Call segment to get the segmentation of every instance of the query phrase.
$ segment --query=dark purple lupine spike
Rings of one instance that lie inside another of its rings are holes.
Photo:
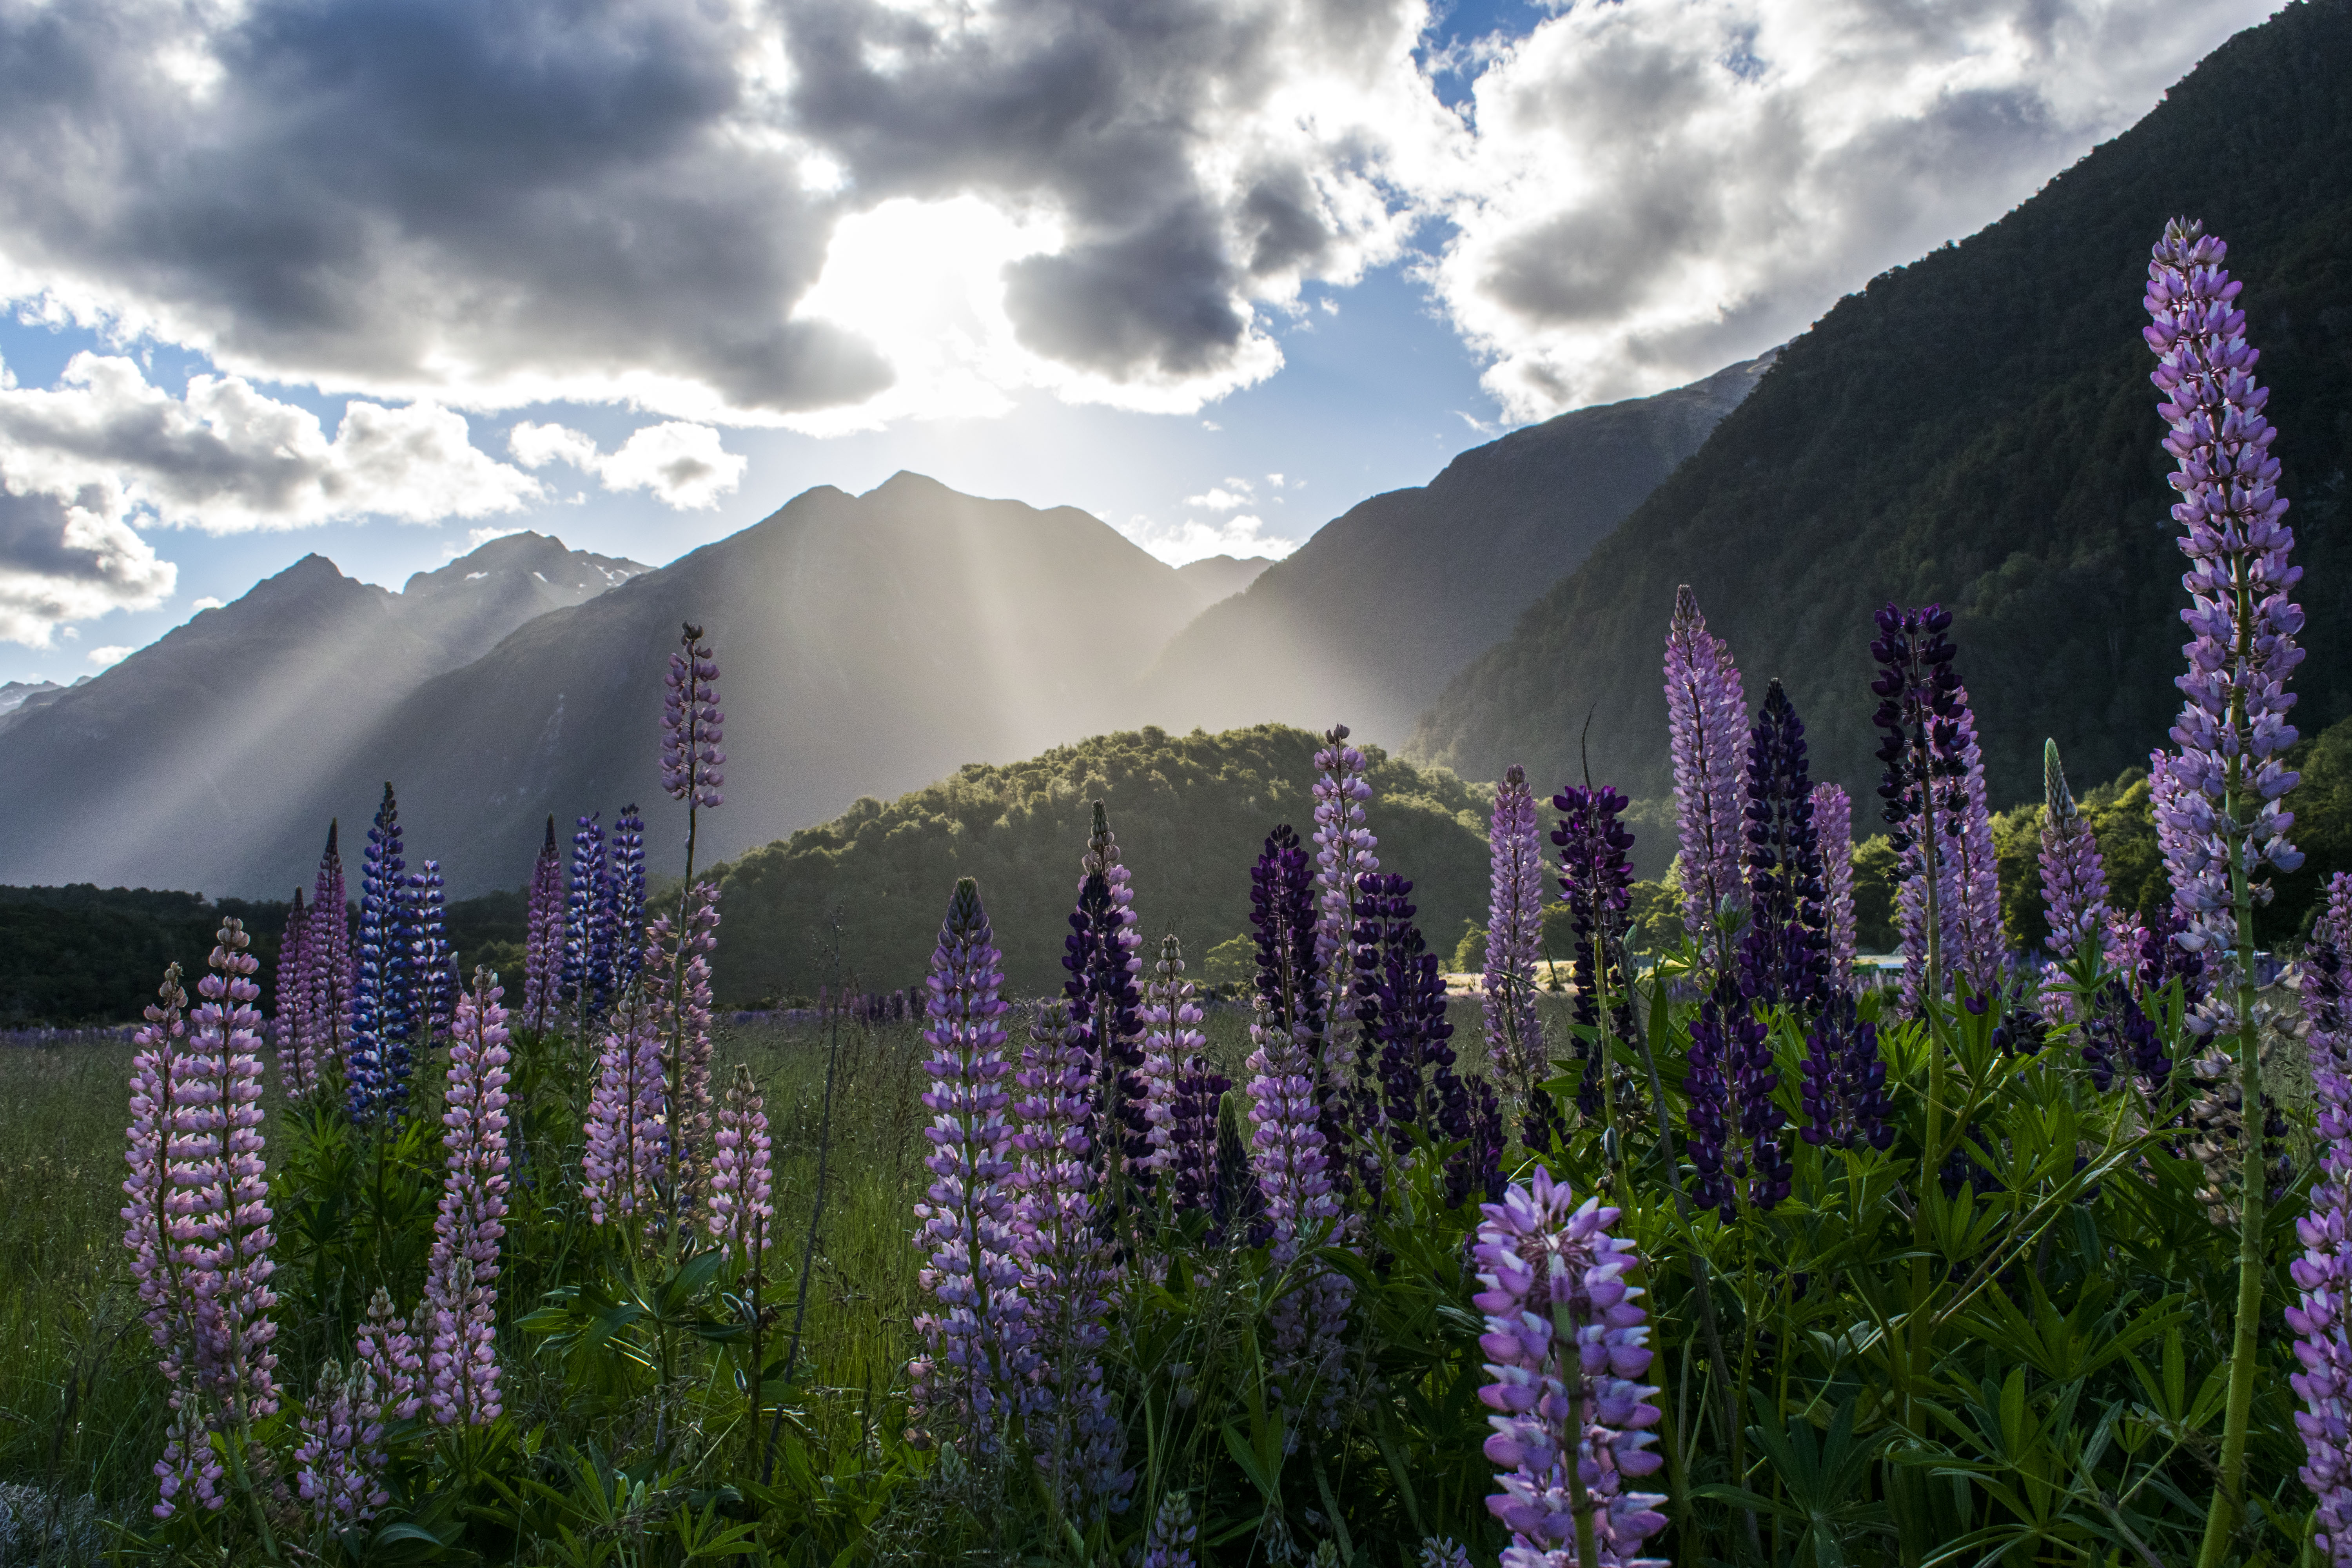
[[[1811,1010],[1825,1002],[1828,992],[1828,931],[1822,857],[1813,824],[1813,802],[1803,726],[1779,679],[1770,682],[1759,717],[1749,733],[1744,817],[1750,919],[1740,941],[1739,965],[1743,991],[1751,1002]]]
[[[1880,1058],[1875,1025],[1861,1019],[1851,994],[1833,992],[1808,1035],[1808,1052],[1802,1067],[1801,1102],[1806,1121],[1800,1135],[1810,1144],[1843,1149],[1868,1147],[1882,1151],[1891,1146],[1895,1131],[1888,1120],[1891,1104],[1885,1089],[1885,1066]]]
[[[2082,1053],[2096,1089],[2104,1093],[2114,1086],[2119,1068],[2139,1079],[2151,1098],[2164,1089],[2173,1066],[2160,1034],[2123,981],[2110,981],[2101,993],[2098,1005],[2081,1027]]]
[[[352,1039],[347,1068],[347,1090],[352,1119],[362,1125],[397,1119],[406,1098],[415,1001],[413,907],[407,896],[397,804],[389,782],[369,836],[362,876],[361,915],[352,1007]]]
[[[577,817],[566,895],[563,995],[583,1019],[601,1015],[611,999],[612,961],[607,855],[600,812]]]
[[[636,805],[625,805],[607,841],[604,924],[611,955],[612,988],[615,994],[635,981],[643,965],[646,917],[646,859],[644,845],[645,823]]]
[[[1601,1026],[1595,997],[1604,985],[1611,999],[1609,1029],[1613,1038],[1631,1038],[1633,1023],[1622,946],[1623,926],[1630,901],[1632,868],[1627,854],[1635,839],[1618,821],[1630,801],[1608,785],[1569,788],[1551,803],[1563,815],[1550,839],[1560,850],[1562,897],[1570,909],[1575,944],[1575,1023],[1589,1029]],[[1580,1041],[1577,1050],[1587,1065],[1578,1098],[1580,1109],[1589,1117],[1602,1110],[1603,1053]]]
[[[1779,1084],[1769,1030],[1728,976],[1705,999],[1692,1026],[1685,1091],[1690,1104],[1686,1121],[1690,1155],[1698,1176],[1693,1194],[1700,1205],[1715,1207],[1727,1224],[1737,1219],[1742,1202],[1757,1210],[1772,1208],[1790,1190],[1791,1166],[1778,1135],[1785,1119],[1773,1097]]]
[[[1453,1078],[1452,1025],[1446,1019],[1444,983],[1437,955],[1427,952],[1408,899],[1413,883],[1392,873],[1371,873],[1360,878],[1355,905],[1353,996],[1360,1028],[1359,1068],[1375,1059],[1381,1094],[1378,1121],[1364,1115],[1360,1125],[1388,1124],[1392,1146],[1401,1153],[1411,1146],[1413,1126],[1439,1138],[1466,1136],[1467,1113],[1459,1081]],[[1449,1112],[1464,1131],[1453,1131],[1444,1125]]]
[[[1304,846],[1289,825],[1281,825],[1268,836],[1251,874],[1251,923],[1256,952],[1255,994],[1272,1019],[1286,1028],[1320,1039],[1325,1027],[1325,998],[1315,948],[1318,917],[1313,868]]]
[[[332,820],[319,865],[312,895],[307,975],[303,983],[310,1020],[307,1032],[315,1043],[320,1071],[347,1079],[355,978],[345,879],[339,850],[338,824]]]
[[[283,1089],[289,1100],[305,1100],[319,1083],[316,1047],[309,1032],[310,1012],[305,988],[310,961],[308,951],[310,918],[303,889],[297,888],[282,931],[274,974],[275,1009],[271,1023]]]
[[[1232,1087],[1232,1080],[1214,1070],[1206,1056],[1193,1055],[1181,1063],[1177,1079],[1171,1144],[1172,1201],[1175,1213],[1212,1208],[1220,1185],[1220,1111],[1223,1095]]]
[[[456,954],[446,934],[445,879],[438,860],[428,859],[408,879],[408,896],[412,917],[412,963],[417,1018],[416,1043],[425,1046],[447,1032],[460,991]]]
[[[1148,1183],[1150,1172],[1141,1165],[1150,1155],[1148,1089],[1142,1075],[1145,1059],[1139,944],[1128,869],[1124,868],[1101,801],[1093,806],[1093,828],[1083,858],[1077,906],[1071,915],[1063,963],[1069,975],[1063,987],[1083,1045],[1095,1059],[1098,1096],[1106,1110],[1124,1130],[1112,1153]]]
[[[1476,1195],[1487,1202],[1500,1202],[1507,1187],[1502,1161],[1507,1141],[1501,1101],[1493,1084],[1484,1075],[1475,1074],[1461,1081],[1461,1102],[1466,1113],[1465,1131],[1457,1136],[1467,1141],[1446,1163],[1446,1184],[1449,1202],[1456,1207]]]

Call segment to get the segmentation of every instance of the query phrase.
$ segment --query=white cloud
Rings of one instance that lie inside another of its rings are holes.
[[[70,622],[93,618],[110,611],[148,609],[168,601],[176,585],[176,566],[157,557],[152,548],[112,511],[79,504],[44,494],[16,494],[7,488],[8,474],[0,468],[0,639],[35,647],[50,647],[59,629],[68,640],[79,635]]]
[[[749,463],[744,456],[726,452],[719,431],[709,426],[677,422],[638,427],[615,452],[604,455],[584,433],[556,425],[518,424],[509,435],[509,446],[519,459],[533,468],[557,459],[596,476],[609,490],[648,489],[674,510],[713,508],[720,496],[735,491]]]
[[[373,514],[417,522],[513,510],[540,495],[538,482],[473,447],[465,416],[428,404],[398,408],[350,401],[331,440],[311,411],[265,396],[239,377],[194,376],[181,399],[149,383],[130,358],[83,353],[71,358],[54,389],[0,386],[0,474],[14,495],[47,494],[123,518],[142,511],[164,525],[192,526],[215,534],[299,527]]]
[[[1139,514],[1118,531],[1151,554],[1173,566],[1224,553],[1242,558],[1256,556],[1280,560],[1298,548],[1298,541],[1266,534],[1264,520],[1245,513],[1211,522],[1191,518],[1166,524]]]
[[[200,613],[205,610],[222,607],[226,602],[214,595],[203,595],[192,601],[190,608],[194,612]]]
[[[1252,503],[1253,486],[1245,479],[1228,478],[1222,486],[1213,487],[1202,494],[1186,498],[1184,505],[1216,511],[1229,511]]]
[[[129,657],[136,650],[130,646],[112,645],[89,649],[85,657],[100,669],[109,668]]]
[[[1459,330],[1491,361],[1485,384],[1517,419],[1681,384],[1786,340],[1867,279],[1995,219],[2097,142],[2130,125],[2208,48],[2269,13],[2275,0],[1990,0],[1928,7],[1880,0],[1633,0],[1565,8],[1501,52],[1475,83],[1477,138],[1446,211],[1455,231],[1426,276]]]

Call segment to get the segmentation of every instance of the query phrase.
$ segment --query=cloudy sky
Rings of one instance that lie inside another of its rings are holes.
[[[1983,226],[2153,106],[2169,83],[2273,0],[0,0],[0,679],[85,675],[312,550],[388,586],[516,527],[656,564],[747,524],[814,483],[864,490],[906,467],[974,492],[1084,506],[1166,558],[1285,551],[1364,494],[1424,480],[1459,449],[1565,409],[1677,385],[1782,342],[1875,273]]]

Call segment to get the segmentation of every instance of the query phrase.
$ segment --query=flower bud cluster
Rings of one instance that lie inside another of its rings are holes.
[[[673,798],[698,808],[721,805],[725,753],[718,748],[723,738],[724,715],[718,700],[716,683],[720,672],[699,626],[685,624],[678,650],[671,653],[666,682],[661,765],[663,787]]]

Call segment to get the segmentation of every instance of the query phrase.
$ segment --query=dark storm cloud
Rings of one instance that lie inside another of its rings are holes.
[[[89,618],[111,609],[149,607],[171,595],[177,575],[172,564],[158,561],[134,532],[110,516],[111,498],[95,491],[70,501],[47,494],[19,495],[6,489],[7,475],[0,472],[0,639],[46,647],[54,626],[62,621]]]

